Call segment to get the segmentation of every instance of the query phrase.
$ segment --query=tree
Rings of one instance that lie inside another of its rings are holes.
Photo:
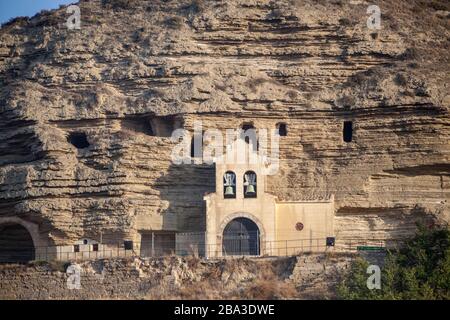
[[[360,257],[353,261],[349,272],[343,275],[343,279],[337,288],[337,296],[342,299],[387,299],[391,300],[416,299],[425,299],[429,300],[440,299],[450,300],[450,231],[448,227],[427,227],[419,224],[417,234],[411,239],[407,240],[402,249],[395,251],[388,251],[381,276],[381,289],[368,290],[366,282],[369,275],[366,272],[369,264],[366,260]]]

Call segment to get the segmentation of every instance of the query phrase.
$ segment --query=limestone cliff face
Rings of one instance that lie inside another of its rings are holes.
[[[81,30],[68,30],[66,8],[11,22],[0,28],[0,217],[15,216],[38,224],[41,235],[51,243],[66,243],[84,237],[109,239],[133,237],[139,229],[202,230],[205,224],[203,194],[214,190],[214,167],[205,165],[172,165],[170,154],[174,144],[169,137],[174,128],[192,129],[194,120],[202,120],[204,128],[237,128],[250,120],[256,128],[273,129],[278,122],[287,123],[288,135],[280,139],[281,168],[279,174],[268,179],[268,190],[282,199],[309,199],[334,193],[336,204],[336,235],[342,237],[398,237],[410,232],[418,218],[430,215],[449,221],[450,176],[449,19],[448,1],[376,1],[382,12],[381,30],[371,30],[366,26],[368,1],[270,1],[266,0],[200,1],[116,1],[81,1]],[[353,142],[347,143],[342,140],[343,121],[353,121]]]

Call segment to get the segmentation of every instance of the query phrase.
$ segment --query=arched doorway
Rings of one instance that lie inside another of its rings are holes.
[[[239,217],[241,218],[236,218],[229,222],[224,229],[223,234],[223,255],[260,255],[260,247],[259,238],[260,232],[258,227],[255,222],[247,218]]]
[[[0,263],[24,263],[35,259],[35,249],[32,237],[26,228],[19,224],[0,224]]]

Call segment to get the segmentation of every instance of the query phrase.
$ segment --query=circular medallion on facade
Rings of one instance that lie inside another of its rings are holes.
[[[303,223],[299,222],[297,223],[296,223],[295,227],[297,231],[299,231],[303,230],[304,226]]]

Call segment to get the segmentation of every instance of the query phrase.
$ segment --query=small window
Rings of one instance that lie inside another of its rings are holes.
[[[80,246],[78,245],[74,245],[74,252],[80,252]]]
[[[224,175],[223,177],[224,197],[225,198],[236,198],[236,177],[235,173],[231,171],[227,171]]]
[[[251,171],[247,171],[244,175],[244,198],[256,198],[257,196],[257,177],[255,172]]]
[[[242,128],[242,129],[244,132],[251,129],[255,129],[254,125],[251,123],[243,123]]]
[[[125,241],[124,242],[124,249],[127,250],[133,250],[133,241],[127,240]]]
[[[93,244],[92,247],[93,252],[94,251],[98,251],[99,249],[99,245],[97,244]]]
[[[346,121],[344,122],[343,131],[343,140],[348,143],[352,141],[353,129],[352,121]]]
[[[281,136],[287,136],[287,125],[284,123],[278,123],[277,126],[278,132],[280,137]]]
[[[197,134],[196,136],[195,134],[191,140],[191,158],[202,158],[203,154],[203,134],[201,135]],[[197,143],[197,146],[195,145],[195,141],[199,141]]]
[[[121,123],[122,130],[125,132],[134,133],[139,133],[144,134],[150,136],[155,136],[150,119],[147,117],[143,117],[145,118],[130,118],[122,120]]]
[[[251,137],[252,139],[252,143],[254,151],[255,150],[259,150],[259,143],[256,131],[256,129],[252,123],[244,123],[241,128],[242,130],[242,134],[241,139],[245,139],[244,140],[248,145],[250,142]]]
[[[153,134],[160,137],[171,137],[173,131],[179,124],[180,120],[173,116],[166,116],[164,117],[155,117],[150,120],[151,130],[152,128],[152,134]]]
[[[82,132],[72,132],[74,133],[70,133],[68,138],[68,142],[75,146],[78,149],[83,149],[89,147],[89,142],[88,142],[86,134]]]

